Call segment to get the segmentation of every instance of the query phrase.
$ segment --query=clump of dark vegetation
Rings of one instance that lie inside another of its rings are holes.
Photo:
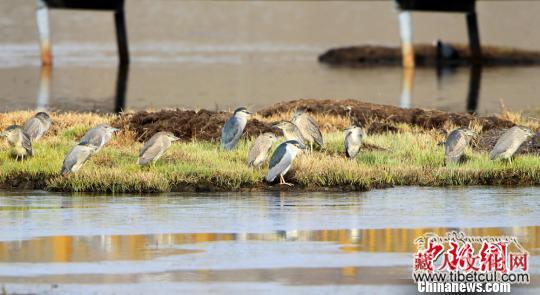
[[[335,65],[355,66],[370,65],[400,65],[402,61],[401,47],[393,47],[368,45],[331,49],[319,56],[319,62]],[[482,61],[482,65],[493,66],[509,66],[536,65],[540,64],[540,52],[536,51],[518,49],[492,46],[482,46],[482,52],[483,56]],[[450,59],[438,60],[436,47],[431,44],[414,44],[415,56],[415,62],[417,66],[431,66],[439,64],[455,66],[469,65],[471,54],[468,46],[461,44],[451,44],[455,50],[455,55]]]
[[[449,124],[457,126],[468,126],[472,123],[478,124],[485,130],[509,128],[515,125],[513,122],[493,116],[484,117],[463,113],[454,113],[435,110],[428,110],[416,108],[406,109],[388,105],[384,105],[369,103],[351,99],[347,100],[322,100],[306,99],[304,100],[295,100],[276,104],[268,108],[263,109],[258,112],[262,117],[270,117],[280,113],[302,108],[313,114],[323,114],[337,116],[347,116],[349,112],[346,107],[351,107],[350,113],[353,120],[364,125],[370,125],[374,122],[376,122],[373,132],[378,133],[386,131],[396,131],[391,124],[407,124],[420,127],[426,129],[440,129]]]
[[[126,128],[135,132],[138,140],[142,141],[146,140],[159,131],[167,130],[172,132],[183,140],[192,140],[215,141],[220,139],[221,129],[225,122],[231,114],[227,112],[218,112],[206,110],[201,110],[197,111],[176,109],[177,110],[164,110],[157,112],[153,112],[143,111],[132,114],[128,114],[118,118],[112,125],[118,128]],[[256,119],[251,119],[249,123],[246,127],[245,132],[248,136],[258,136],[260,133],[274,131],[271,127],[271,123],[262,122]]]

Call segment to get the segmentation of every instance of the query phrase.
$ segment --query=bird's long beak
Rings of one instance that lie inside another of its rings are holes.
[[[174,135],[171,139],[174,141],[180,140],[180,138],[175,136]]]
[[[121,131],[120,130],[120,129],[112,127],[114,128],[112,128],[113,132]]]

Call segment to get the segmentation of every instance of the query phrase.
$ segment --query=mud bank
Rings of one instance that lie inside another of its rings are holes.
[[[319,56],[319,62],[334,65],[352,66],[373,65],[401,65],[402,61],[401,47],[391,47],[372,45],[362,45],[360,46],[355,46],[331,49]],[[488,66],[513,66],[540,65],[540,52],[513,48],[508,48],[492,46],[482,46],[482,52],[483,56],[482,60],[482,64]],[[461,44],[451,44],[454,51],[451,55],[446,58],[438,58],[437,50],[435,46],[431,44],[414,44],[415,56],[415,61],[417,66],[435,66],[436,64],[457,66],[470,65],[470,60],[471,54],[468,46]]]

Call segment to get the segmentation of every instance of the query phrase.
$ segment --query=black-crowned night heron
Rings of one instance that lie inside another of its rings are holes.
[[[233,115],[226,122],[222,130],[221,137],[221,145],[223,149],[227,150],[231,150],[235,148],[238,143],[241,136],[247,123],[247,121],[251,114],[245,107],[241,107],[236,109]]]
[[[99,152],[107,142],[111,139],[114,132],[120,130],[110,126],[106,124],[100,124],[95,127],[91,129],[81,138],[80,142],[88,143],[96,147],[94,153]]]
[[[445,154],[445,163],[458,163],[462,161],[466,147],[468,146],[471,139],[477,135],[477,133],[467,128],[457,128],[448,134],[446,141],[444,142]]]
[[[61,170],[61,175],[66,175],[70,173],[74,173],[80,170],[83,165],[90,157],[90,156],[96,152],[97,147],[91,143],[86,141],[82,141],[71,149],[66,156],[63,163]]]
[[[273,182],[276,177],[280,176],[280,184],[291,185],[285,181],[284,176],[288,171],[292,165],[293,162],[298,153],[306,147],[301,143],[295,140],[290,140],[280,144],[276,149],[273,154],[270,160],[268,173],[266,177],[266,182]]]
[[[52,121],[49,115],[45,112],[39,112],[34,116],[26,121],[23,127],[24,132],[29,136],[32,141],[38,140],[47,132],[51,125]]]
[[[282,121],[272,126],[275,128],[281,129],[284,135],[284,136],[287,141],[294,140],[295,140],[301,143],[301,144],[305,144],[305,140],[299,128],[293,123],[289,121]]]
[[[529,128],[522,126],[514,126],[506,131],[498,140],[494,147],[490,153],[490,159],[494,160],[497,158],[507,159],[511,163],[511,158],[523,143],[531,139],[535,135]]]
[[[260,134],[253,143],[248,153],[247,164],[251,167],[259,167],[266,161],[269,152],[274,143],[277,141],[277,137],[271,132]]]
[[[152,162],[153,163],[157,161],[165,152],[171,145],[175,141],[180,139],[170,132],[158,132],[151,137],[144,145],[140,151],[138,162],[139,165],[145,165]]]
[[[291,122],[296,125],[299,129],[305,141],[309,143],[311,152],[313,149],[313,144],[316,143],[320,148],[324,147],[324,143],[323,139],[322,134],[318,125],[314,118],[308,114],[305,110],[299,109],[294,113],[293,118]]]
[[[359,152],[362,145],[362,140],[366,137],[366,133],[362,127],[356,126],[353,125],[345,130],[345,139],[344,143],[346,156],[350,159],[354,159]]]
[[[12,148],[12,155],[16,157],[17,161],[20,157],[23,161],[25,157],[32,156],[33,154],[32,144],[30,138],[23,130],[20,126],[16,125],[11,125],[4,131],[0,133],[0,136],[6,137],[8,142]]]

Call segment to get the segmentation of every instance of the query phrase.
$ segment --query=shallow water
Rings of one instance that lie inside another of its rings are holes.
[[[127,80],[127,95],[122,109],[177,107],[219,109],[233,109],[241,104],[256,109],[281,101],[302,98],[353,98],[376,103],[433,108],[459,112],[467,110],[466,98],[469,91],[470,69],[461,68],[438,80],[434,69],[418,69],[414,77],[411,99],[401,99],[403,74],[400,67],[384,67],[357,69],[341,69],[319,64],[316,57],[329,48],[372,43],[398,46],[399,42],[397,15],[393,1],[207,1],[127,0],[126,10],[132,62]],[[117,79],[115,40],[111,13],[56,10],[51,12],[51,27],[55,60],[50,81],[46,82],[51,73],[41,73],[35,21],[35,1],[0,1],[0,11],[8,12],[0,15],[0,111],[37,108],[47,106],[53,109],[114,111]],[[540,25],[540,1],[479,1],[478,8],[481,37],[484,44],[540,49],[540,39],[535,29]],[[537,82],[540,67],[484,69],[481,78],[477,111],[484,114],[499,112],[501,103],[514,111],[540,107],[537,96],[540,86]],[[459,14],[415,13],[413,17],[414,41],[428,43],[437,38],[451,42],[467,42],[464,16]]]
[[[518,291],[532,294],[538,291],[540,243],[540,204],[538,188],[427,188],[412,187],[380,190],[363,193],[287,193],[221,194],[174,194],[147,196],[105,196],[61,195],[42,192],[0,192],[0,282],[9,292],[92,293],[145,293],[158,287],[165,292],[188,291],[199,293],[252,292],[275,293],[329,293],[372,292],[380,294],[415,291],[411,281],[412,254],[416,250],[413,239],[427,232],[443,234],[451,230],[460,230],[471,235],[515,235],[532,256],[530,267],[533,285]]]

